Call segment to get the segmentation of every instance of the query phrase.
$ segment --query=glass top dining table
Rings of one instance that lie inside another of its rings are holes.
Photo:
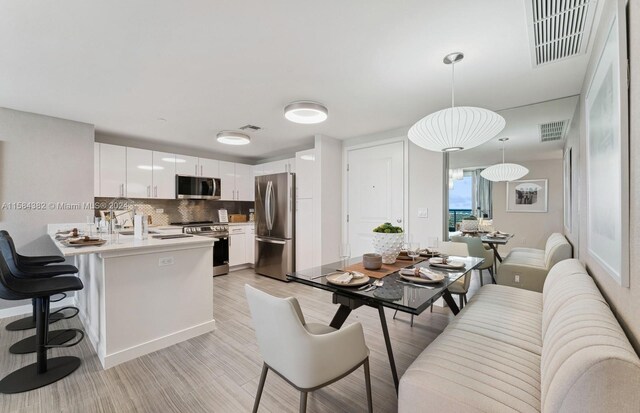
[[[466,274],[477,267],[483,262],[483,258],[469,257],[457,257],[451,256],[451,260],[465,262],[465,269],[455,270],[440,269],[430,265],[428,260],[416,263],[415,267],[427,267],[431,271],[444,275],[444,281],[432,284],[421,284],[409,282],[401,278],[398,272],[394,272],[381,278],[383,285],[371,291],[362,290],[357,287],[350,287],[333,284],[327,281],[326,275],[333,274],[343,265],[338,262],[295,272],[287,275],[288,280],[297,282],[363,301],[363,304],[376,306],[380,305],[416,315],[420,314],[438,299],[448,292],[447,287]],[[360,263],[361,257],[350,259],[349,265]],[[455,315],[458,311],[457,304],[452,310]],[[412,266],[412,261],[406,261],[406,267]],[[376,279],[371,277],[368,283],[372,284]]]
[[[451,260],[464,262],[464,269],[456,270],[449,270],[441,269],[431,266],[427,260],[414,264],[418,267],[425,267],[444,276],[444,281],[432,284],[421,284],[408,282],[401,278],[398,271],[389,274],[381,278],[383,285],[369,291],[353,287],[337,285],[328,282],[326,276],[334,273],[342,267],[342,263],[334,263],[304,270],[297,271],[287,275],[288,280],[325,290],[333,293],[333,303],[340,305],[330,324],[332,328],[340,329],[352,311],[362,306],[377,307],[394,383],[397,392],[399,382],[384,310],[390,308],[416,315],[421,313],[438,299],[442,297],[450,308],[453,313],[457,314],[459,310],[448,289],[450,285],[483,263],[484,259],[473,257],[462,257],[450,256]],[[349,260],[348,265],[357,264],[362,259],[360,257]],[[406,267],[412,266],[412,262],[407,260]],[[376,278],[370,278],[369,285],[374,282]]]

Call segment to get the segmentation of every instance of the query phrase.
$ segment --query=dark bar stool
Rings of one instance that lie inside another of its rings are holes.
[[[69,356],[47,359],[47,350],[56,347],[70,347],[78,344],[84,337],[84,332],[78,329],[74,329],[81,336],[75,343],[61,345],[53,345],[48,342],[48,323],[50,296],[66,292],[82,290],[83,285],[80,279],[74,276],[68,276],[34,279],[21,279],[12,275],[1,253],[0,256],[0,298],[9,300],[36,299],[36,320],[37,362],[21,368],[4,377],[0,382],[0,393],[10,394],[23,392],[39,388],[55,382],[70,374],[80,366],[81,362],[80,358]]]
[[[71,265],[23,265],[21,257],[25,257],[18,254],[12,239],[6,231],[0,231],[0,253],[4,258],[9,269],[14,276],[27,279],[38,278],[48,278],[61,275],[77,273],[78,269]],[[37,347],[37,340],[35,335],[26,338],[10,346],[10,352],[14,354],[25,354],[35,352]],[[36,302],[32,299],[33,315],[10,323],[6,328],[11,331],[24,330],[36,327]],[[75,338],[76,332],[70,329],[54,330],[49,333],[49,344],[61,345]],[[67,306],[57,310],[49,316],[49,323],[74,317],[79,313],[76,307]],[[28,262],[44,262],[59,261],[61,257],[26,257]],[[72,315],[65,316],[62,311],[68,309],[75,310]],[[65,298],[66,294],[60,299]]]

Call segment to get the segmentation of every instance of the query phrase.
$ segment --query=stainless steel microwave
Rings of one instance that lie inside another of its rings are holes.
[[[196,176],[176,175],[176,199],[220,199],[221,195],[221,182],[219,178],[201,177]]]

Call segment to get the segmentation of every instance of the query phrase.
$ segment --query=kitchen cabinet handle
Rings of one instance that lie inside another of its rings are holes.
[[[158,197],[157,186],[154,186],[154,197]]]
[[[236,190],[236,200],[239,200],[239,190]]]
[[[200,165],[200,176],[203,176],[203,165]]]
[[[199,175],[198,174],[198,165],[196,165],[198,164],[194,165],[195,169],[195,176]]]
[[[151,185],[147,186],[147,197],[151,197],[151,186],[149,186]]]

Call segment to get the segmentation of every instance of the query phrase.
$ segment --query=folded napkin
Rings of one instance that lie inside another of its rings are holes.
[[[337,277],[335,277],[333,281],[340,284],[348,284],[352,281],[353,277],[354,276],[350,273],[346,272],[341,275]]]
[[[402,275],[415,277],[419,276],[419,270],[416,268],[404,268],[399,271],[399,273]]]
[[[420,268],[419,273],[420,278],[422,278],[432,280],[438,280],[442,278],[440,274],[433,272],[426,268]]]

